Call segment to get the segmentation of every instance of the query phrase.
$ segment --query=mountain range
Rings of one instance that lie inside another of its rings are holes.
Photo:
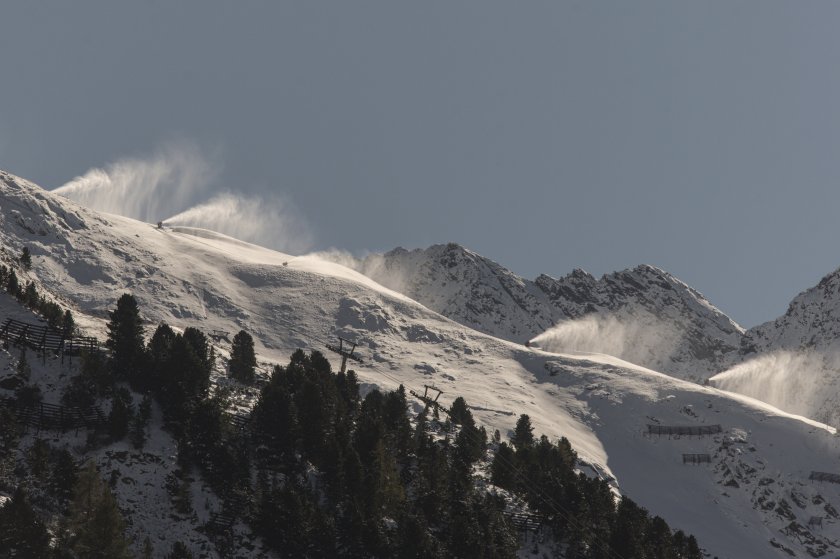
[[[463,395],[480,423],[508,438],[520,413],[529,414],[537,431],[553,439],[565,435],[580,455],[580,471],[609,480],[616,493],[628,495],[673,526],[695,534],[709,555],[728,558],[819,556],[840,551],[840,494],[832,487],[809,481],[811,471],[833,472],[840,446],[835,429],[817,421],[819,414],[780,409],[754,398],[746,382],[737,395],[726,375],[768,384],[761,371],[744,374],[738,368],[779,354],[818,355],[825,361],[835,349],[839,300],[837,272],[796,298],[783,318],[746,331],[692,288],[663,270],[646,265],[596,278],[578,269],[558,280],[544,275],[530,281],[459,245],[449,244],[411,251],[400,249],[341,264],[322,255],[292,256],[198,228],[161,227],[91,210],[8,173],[0,172],[0,237],[7,262],[25,246],[32,253],[32,270],[23,277],[73,313],[86,334],[104,338],[108,311],[122,292],[134,293],[149,333],[162,320],[178,329],[195,326],[212,335],[222,362],[228,358],[232,334],[243,328],[253,334],[261,368],[284,361],[295,348],[317,349],[338,360],[327,348],[341,338],[354,340],[361,363],[354,366],[363,387],[396,388],[400,383],[419,394],[427,384],[443,391],[442,402]],[[116,488],[120,508],[132,511],[131,534],[154,534],[160,551],[175,534],[197,548],[209,545],[196,527],[209,513],[173,526],[163,520],[170,512],[160,488],[175,465],[169,460],[174,442],[161,433],[145,452],[155,457],[154,469],[120,444],[96,450],[88,458],[139,483]],[[46,360],[33,375],[44,380],[44,401],[58,401],[63,387],[60,365]],[[708,427],[706,436],[659,436],[656,426]],[[256,394],[245,389],[232,397],[231,410],[248,413]],[[3,296],[0,313],[33,321]],[[710,463],[696,466],[684,464],[684,454],[709,454]],[[7,370],[13,368],[15,354],[2,349],[0,357]],[[812,518],[825,519],[821,529],[808,525]],[[802,409],[818,412],[821,408],[811,400]],[[212,495],[200,495],[209,509],[214,505]],[[214,382],[226,382],[220,366]],[[837,396],[821,392],[826,402]]]

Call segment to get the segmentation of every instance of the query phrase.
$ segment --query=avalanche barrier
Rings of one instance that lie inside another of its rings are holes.
[[[694,436],[706,436],[721,433],[722,429],[721,425],[689,426],[668,426],[647,424],[647,434],[660,436],[665,435]]]

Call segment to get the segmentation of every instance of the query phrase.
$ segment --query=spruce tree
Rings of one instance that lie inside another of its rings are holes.
[[[522,414],[519,418],[516,425],[514,435],[511,441],[518,451],[531,446],[534,444],[533,428],[531,425],[530,418],[527,414]]]
[[[70,336],[74,335],[76,327],[74,318],[71,311],[68,308],[64,313],[62,320],[61,325],[62,330],[66,336]]]
[[[173,544],[172,551],[167,555],[165,559],[193,559],[194,555],[190,552],[186,545],[179,541]]]
[[[254,379],[256,364],[256,359],[253,338],[246,331],[242,330],[233,337],[231,356],[229,366],[231,377],[245,383],[251,383]]]
[[[133,411],[132,400],[130,392],[124,388],[120,388],[114,395],[112,402],[112,407],[108,418],[109,428],[109,433],[113,441],[117,441],[121,440],[126,436],[129,426],[133,419]]]
[[[22,346],[16,369],[16,376],[21,384],[25,384],[29,382],[31,375],[31,367],[28,363],[26,355],[26,347]]]
[[[18,279],[16,273],[11,269],[7,280],[6,287],[7,292],[13,296],[17,297],[20,292],[20,288]]]
[[[468,415],[470,419],[472,419],[466,402],[464,398],[459,395],[453,402],[450,408],[450,412],[449,416],[452,422],[457,425],[461,425],[465,420],[466,422]]]
[[[513,489],[516,482],[516,456],[511,447],[505,443],[501,443],[498,448],[491,464],[491,479],[492,483],[505,489]]]
[[[140,450],[145,445],[146,437],[146,429],[151,416],[151,399],[147,394],[140,403],[138,411],[133,418],[130,429],[130,438],[134,448]]]
[[[71,453],[65,449],[62,449],[57,452],[52,470],[50,484],[54,493],[58,498],[63,507],[70,503],[73,496],[73,490],[78,478],[78,469]]]
[[[24,291],[22,295],[22,300],[29,308],[37,310],[40,304],[41,299],[34,282],[29,281],[26,285]]]
[[[64,531],[67,546],[76,556],[94,559],[128,559],[132,557],[125,536],[125,523],[114,497],[110,490],[101,478],[93,462],[89,461],[80,471],[74,490],[74,497],[70,507],[70,516]]]
[[[0,510],[0,556],[7,557],[30,557],[35,558],[48,557],[50,552],[49,543],[50,537],[44,524],[34,512],[29,502],[28,496],[22,488],[18,487],[13,496]]]
[[[126,293],[121,296],[117,303],[117,308],[109,313],[110,320],[107,325],[108,335],[106,346],[112,350],[112,363],[113,371],[117,377],[126,379],[131,383],[133,388],[144,388],[141,376],[144,366],[144,358],[145,354],[142,323],[137,302],[133,295]]]
[[[24,246],[19,257],[19,261],[23,268],[27,270],[31,268],[32,261],[31,260],[31,253],[28,247]]]

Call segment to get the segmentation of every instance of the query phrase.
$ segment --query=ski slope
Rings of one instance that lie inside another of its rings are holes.
[[[340,336],[356,340],[364,365],[353,365],[363,383],[390,389],[400,384],[420,392],[425,383],[441,388],[445,405],[460,394],[467,400],[480,423],[509,435],[520,413],[530,414],[536,433],[569,438],[587,467],[611,480],[617,489],[676,527],[694,534],[712,556],[735,559],[790,557],[785,548],[802,557],[811,550],[840,551],[840,487],[807,481],[811,471],[835,471],[840,453],[837,436],[831,427],[785,413],[755,400],[673,378],[602,354],[553,354],[483,334],[455,322],[349,268],[314,257],[294,257],[194,227],[162,228],[114,215],[98,214],[8,174],[0,174],[0,241],[14,255],[26,244],[33,254],[32,279],[72,309],[87,332],[103,337],[106,315],[123,291],[135,294],[149,334],[161,320],[179,329],[192,325],[214,335],[223,356],[237,330],[244,329],[253,334],[261,363],[283,363],[297,347],[327,352],[324,345]],[[647,436],[646,425],[721,425],[723,433],[705,437]],[[682,465],[682,453],[709,453],[712,464]],[[811,516],[824,516],[823,528],[812,531],[806,527]]]

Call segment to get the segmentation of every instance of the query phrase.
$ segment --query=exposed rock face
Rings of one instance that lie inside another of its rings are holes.
[[[783,316],[755,327],[745,333],[739,355],[740,364],[711,379],[716,386],[760,399],[791,413],[805,416],[832,425],[840,425],[840,408],[836,405],[840,395],[840,269],[825,276],[816,286],[801,293],[793,299]]]
[[[840,347],[840,268],[827,275],[815,286],[797,295],[791,302],[785,314],[774,320],[755,327],[748,331],[744,341],[744,354],[774,350],[813,350],[827,352],[836,352]]]
[[[599,280],[579,268],[559,280],[543,274],[533,281],[524,279],[496,263],[454,243],[411,251],[399,248],[382,255],[371,256],[361,263],[360,269],[373,279],[464,325],[495,336],[517,342],[524,342],[565,321],[595,316],[615,321],[610,328],[593,330],[593,335],[621,336],[621,342],[607,347],[618,350],[619,356],[645,366],[683,378],[702,380],[723,369],[736,358],[744,331],[696,291],[664,271],[648,265],[606,275]],[[598,351],[601,345],[584,345],[562,349]]]

